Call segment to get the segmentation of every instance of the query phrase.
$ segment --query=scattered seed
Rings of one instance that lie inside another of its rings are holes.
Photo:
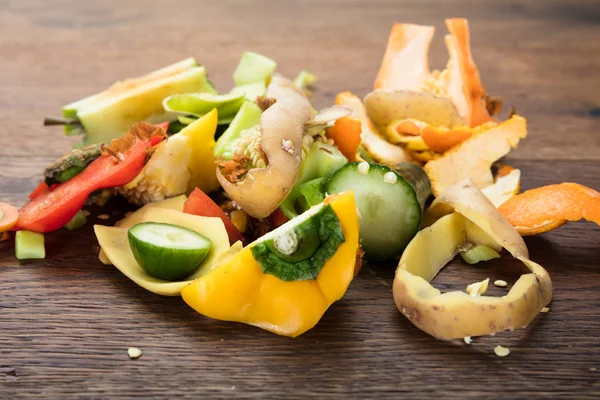
[[[90,215],[90,211],[86,210],[83,210],[82,212],[84,216],[88,217]]]
[[[548,307],[543,307],[541,310],[542,313],[546,313],[550,311],[550,308]]]
[[[494,352],[497,356],[501,357],[505,357],[509,355],[510,353],[510,349],[502,346],[497,346],[494,348]]]
[[[106,220],[110,219],[110,216],[107,214],[101,214],[96,217],[101,220]]]
[[[508,285],[508,283],[506,281],[502,280],[496,280],[495,282],[494,280],[494,285],[498,287],[507,287]]]
[[[127,352],[130,359],[136,359],[142,356],[142,352],[139,348],[131,347],[132,348],[128,348]]]
[[[370,167],[369,163],[362,161],[358,166],[358,171],[359,173],[364,175],[368,175],[368,174]]]
[[[384,175],[383,180],[386,183],[391,184],[395,184],[397,181],[397,174],[391,171],[389,172],[388,172]]]
[[[472,342],[472,340],[470,336],[466,336],[465,338],[464,336],[464,342],[468,345],[470,345]]]

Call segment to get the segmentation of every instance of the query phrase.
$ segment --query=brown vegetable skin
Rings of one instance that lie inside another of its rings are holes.
[[[394,300],[399,310],[417,327],[439,339],[452,339],[490,334],[509,329],[525,327],[552,299],[552,284],[549,276],[543,267],[528,259],[527,248],[518,234],[471,181],[464,181],[450,188],[441,200],[457,207],[456,211],[441,218],[432,226],[421,231],[408,246],[401,259],[395,277],[393,289]],[[429,284],[446,263],[450,261],[466,243],[482,234],[472,235],[469,231],[477,226],[491,238],[500,243],[514,256],[523,262],[531,272],[520,277],[506,296],[499,298],[487,296],[471,297],[467,293],[458,291],[442,293]]]
[[[302,92],[294,86],[292,82],[280,76],[274,76],[267,90],[266,96],[277,100],[261,115],[260,128],[262,133],[261,146],[268,161],[267,167],[251,169],[242,181],[235,183],[230,182],[217,170],[217,177],[223,188],[232,200],[236,201],[245,212],[256,218],[264,218],[271,214],[285,198],[295,182],[299,171],[301,160],[304,125],[312,119],[314,111],[311,105]],[[285,141],[291,141],[290,152],[283,149],[281,144]]]

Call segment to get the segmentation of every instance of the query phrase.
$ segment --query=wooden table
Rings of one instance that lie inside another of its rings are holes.
[[[413,327],[397,310],[392,299],[393,264],[365,266],[342,301],[334,304],[316,328],[296,339],[283,338],[249,326],[210,320],[197,314],[180,299],[155,296],[134,284],[115,269],[98,262],[91,224],[76,232],[62,231],[47,235],[47,260],[18,263],[13,256],[13,240],[0,244],[0,398],[135,397],[247,397],[268,398],[339,397],[474,398],[591,398],[600,395],[600,257],[600,229],[592,223],[571,223],[552,233],[526,239],[533,259],[548,268],[556,290],[549,314],[539,315],[527,329],[475,339],[473,344],[437,341]],[[40,170],[74,144],[58,130],[41,127],[43,116],[59,114],[61,105],[95,92],[124,77],[135,76],[192,55],[207,66],[212,80],[224,91],[232,87],[231,75],[241,51],[251,49],[277,59],[280,71],[292,77],[304,66],[321,77],[314,101],[318,107],[329,105],[338,91],[350,90],[362,96],[370,90],[393,21],[433,24],[440,31],[432,50],[432,66],[443,67],[447,56],[442,43],[443,17],[464,16],[470,19],[474,54],[489,93],[499,95],[529,120],[529,136],[506,161],[523,171],[523,189],[570,180],[600,189],[600,13],[597,1],[392,1],[166,1],[0,1],[0,199],[21,205],[40,178]],[[439,288],[464,290],[467,284],[487,277],[514,281],[521,272],[507,257],[486,267],[467,267],[456,261],[435,280]],[[131,362],[125,350],[133,345],[143,350],[142,358]],[[502,359],[492,353],[496,344],[510,347],[511,355]],[[491,287],[490,294],[501,295],[505,289]]]

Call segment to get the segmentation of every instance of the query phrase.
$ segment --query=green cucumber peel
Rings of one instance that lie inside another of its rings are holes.
[[[37,259],[45,259],[46,255],[45,250],[44,235],[41,233],[23,230],[15,232],[15,255],[18,260]]]
[[[307,210],[299,205],[298,201],[302,202],[303,194],[298,190],[301,185],[319,178],[328,178],[339,169],[349,162],[347,159],[335,146],[320,142],[314,142],[310,147],[306,156],[302,161],[299,174],[294,185],[285,200],[281,203],[280,207],[286,217],[293,218]],[[300,212],[296,209],[300,207]]]
[[[477,264],[478,262],[492,260],[490,259],[500,258],[500,254],[493,249],[485,245],[475,245],[469,249],[460,253],[463,260],[469,264]]]
[[[340,221],[330,205],[322,205],[315,207],[264,236],[251,249],[253,256],[266,274],[270,274],[283,281],[315,280],[325,264],[336,252],[345,239]]]
[[[188,276],[199,267],[212,248],[212,240],[192,230],[175,225],[164,223],[146,222],[135,225],[128,230],[128,240],[135,259],[142,268],[150,275],[156,278],[171,281],[178,281]]]
[[[163,106],[166,111],[177,113],[187,116],[191,116],[200,117],[206,114],[216,107],[220,121],[229,121],[237,114],[245,99],[244,94],[232,95],[216,95],[211,93],[203,92],[201,93],[188,93],[171,95],[163,100]]]
[[[70,231],[75,230],[85,225],[87,221],[87,219],[82,210],[79,210],[73,218],[65,224],[65,228]]]
[[[213,152],[216,158],[227,159],[231,159],[234,146],[239,139],[243,130],[248,129],[259,124],[262,111],[257,104],[249,101],[245,101],[240,108],[234,119],[231,122],[228,128],[218,139],[213,149]]]
[[[277,63],[273,60],[260,54],[252,52],[243,52],[239,63],[233,74],[233,79],[236,85],[237,86],[259,82],[265,82],[275,71],[277,67]]]
[[[262,82],[249,83],[234,87],[229,93],[229,95],[238,95],[243,94],[247,100],[255,102],[257,97],[264,96],[266,92],[266,84],[263,80]]]

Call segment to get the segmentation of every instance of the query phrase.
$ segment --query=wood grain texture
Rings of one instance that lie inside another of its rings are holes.
[[[600,246],[600,228],[584,222],[571,224],[545,235],[526,239],[532,259],[547,267],[556,291],[549,313],[540,315],[527,329],[474,340],[473,344],[437,341],[413,327],[395,308],[391,293],[394,264],[365,266],[342,301],[334,304],[317,327],[296,340],[279,337],[249,326],[210,320],[198,315],[179,299],[152,295],[97,260],[91,224],[76,232],[60,231],[47,236],[47,259],[41,262],[16,262],[11,241],[0,243],[0,399],[24,398],[239,397],[268,398],[342,397],[349,398],[550,398],[598,398],[600,389],[600,339]],[[506,162],[523,170],[523,189],[564,181],[575,181],[600,190],[600,119],[593,110],[600,108],[600,12],[597,1],[469,1],[465,0],[229,1],[26,1],[0,0],[0,199],[23,205],[28,192],[38,183],[40,169],[73,145],[58,129],[44,129],[40,124],[44,115],[59,114],[61,105],[95,92],[124,77],[138,75],[192,55],[208,67],[216,86],[227,90],[241,50],[252,49],[277,59],[282,72],[291,76],[305,66],[321,78],[315,100],[317,107],[329,105],[338,91],[348,89],[362,96],[370,90],[393,21],[433,24],[438,27],[438,38],[432,49],[432,66],[442,68],[447,57],[442,43],[443,17],[464,16],[470,19],[474,55],[489,93],[501,95],[529,120],[530,134]],[[512,281],[523,271],[507,258],[484,267],[468,267],[455,260],[434,282],[442,289],[464,289],[467,284],[487,277]],[[143,349],[143,357],[130,362],[125,351],[131,345]],[[495,357],[492,348],[500,343],[513,351],[508,358]],[[504,289],[492,287],[490,293],[500,295]]]

